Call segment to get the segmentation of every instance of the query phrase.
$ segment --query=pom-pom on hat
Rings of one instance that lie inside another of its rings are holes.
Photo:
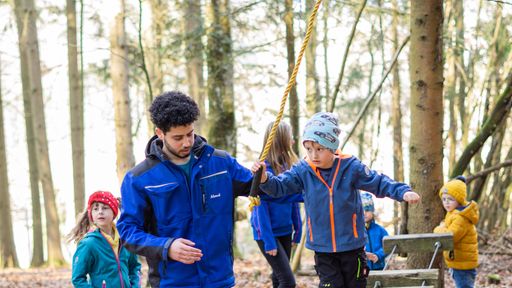
[[[452,196],[460,205],[465,206],[469,203],[466,200],[467,193],[466,180],[464,176],[457,176],[457,177],[451,180],[444,184],[444,186],[440,189],[439,193],[439,197],[442,197],[443,194],[447,194]]]
[[[88,202],[87,209],[89,217],[92,221],[91,208],[92,204],[95,202],[100,202],[104,204],[109,206],[112,209],[114,217],[113,218],[115,219],[118,213],[119,202],[118,201],[110,192],[106,191],[97,191],[90,195]]]
[[[337,150],[339,146],[339,138],[340,130],[338,127],[338,120],[337,115],[329,112],[320,112],[313,115],[310,120],[306,124],[304,130],[303,137],[302,135],[303,142],[308,141],[312,141],[317,143],[333,151],[333,152]]]
[[[372,195],[370,193],[366,192],[361,192],[361,198],[364,211],[374,212],[375,210],[373,199]]]

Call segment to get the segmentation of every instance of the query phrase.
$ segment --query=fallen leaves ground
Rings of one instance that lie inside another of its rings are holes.
[[[505,234],[499,239],[493,242],[489,242],[485,245],[481,245],[480,252],[480,266],[478,270],[477,281],[476,287],[512,287],[512,229],[509,229],[509,233]],[[0,270],[0,287],[18,288],[19,287],[51,287],[55,288],[64,287],[72,287],[70,280],[71,272],[70,268],[64,269],[54,269],[46,268],[44,269],[6,269]],[[248,287],[259,288],[264,288],[271,287],[270,274],[270,269],[261,255],[256,254],[241,260],[236,260],[235,265],[235,271],[237,282],[236,288]],[[297,288],[301,288],[318,287],[318,278],[315,276],[296,276]],[[487,277],[490,274],[496,274],[500,276],[501,280],[501,284],[489,284]],[[306,270],[312,267],[312,257],[307,254],[303,259],[302,266]],[[445,287],[450,288],[455,287],[448,273],[445,273]],[[399,267],[400,264],[393,264]]]

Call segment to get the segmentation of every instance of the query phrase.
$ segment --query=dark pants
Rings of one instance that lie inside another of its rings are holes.
[[[369,270],[367,263],[366,255],[364,251],[364,247],[350,251],[331,253],[315,252],[315,267],[320,279],[319,287],[340,288],[362,288],[366,287]]]
[[[261,252],[262,252],[267,261],[270,265],[273,271],[271,277],[274,288],[291,288],[296,287],[295,279],[293,274],[289,263],[291,252],[291,246],[292,240],[291,235],[284,235],[286,236],[275,237],[276,242],[277,246],[277,252],[276,256],[272,256],[266,253],[265,254],[264,243],[260,240],[256,240]]]

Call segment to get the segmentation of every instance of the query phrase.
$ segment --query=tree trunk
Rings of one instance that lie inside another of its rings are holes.
[[[78,215],[83,210],[85,206],[84,151],[84,98],[83,91],[80,79],[81,79],[78,67],[77,39],[76,0],[67,0],[66,10],[67,20],[68,56],[68,75],[70,102],[71,141],[73,168],[74,194],[75,215]]]
[[[231,32],[229,0],[210,0],[208,7],[208,15],[210,19],[210,26],[207,36],[208,40],[207,49],[208,81],[209,119],[208,140],[213,146],[227,151],[234,156],[236,156],[236,132],[234,102],[233,71],[233,61]]]
[[[33,249],[32,254],[31,267],[41,267],[44,263],[44,258],[43,237],[42,226],[41,203],[39,185],[38,166],[36,152],[36,147],[32,112],[31,93],[26,45],[23,45],[26,34],[23,34],[27,22],[24,19],[24,12],[21,0],[14,3],[14,9],[18,33],[20,64],[24,110],[24,115],[26,130],[30,184],[31,188],[32,216]]]
[[[116,140],[116,169],[119,183],[121,183],[127,171],[133,167],[135,163],[133,152],[133,145],[131,128],[132,124],[131,122],[128,74],[129,69],[128,64],[128,54],[127,50],[124,19],[125,15],[124,2],[121,6],[121,12],[116,16],[114,26],[112,30],[110,39],[111,45],[111,68],[112,88],[114,101],[115,134]]]
[[[293,0],[285,0],[285,9],[284,20],[286,27],[286,42],[287,52],[288,74],[288,78],[292,78],[291,77],[295,64],[295,44],[293,10]],[[300,133],[299,120],[299,103],[296,86],[295,84],[290,90],[289,99],[289,106],[290,122],[292,129],[293,141],[294,139],[293,149],[298,156],[299,154]]]
[[[149,73],[151,78],[154,95],[160,95],[163,91],[163,68],[162,64],[163,52],[162,40],[164,37],[164,32],[166,28],[168,13],[168,6],[167,1],[161,0],[149,0],[152,16],[151,20],[152,40],[152,46],[150,50],[152,52],[148,54],[149,64]],[[148,109],[152,101],[152,97],[146,101]],[[152,134],[155,132],[151,130]]]
[[[203,54],[204,50],[204,46],[201,39],[204,33],[203,20],[200,3],[196,1],[188,0],[184,2],[184,23],[185,45],[185,55],[187,62],[186,69],[189,95],[195,100],[198,105],[200,112],[199,118],[195,125],[196,132],[204,136],[206,132],[206,120],[207,118],[205,106],[206,101],[203,72],[204,60]]]
[[[391,123],[393,131],[393,163],[394,179],[400,182],[404,182],[404,175],[402,135],[402,126],[401,121],[402,115],[401,104],[401,100],[400,75],[399,77],[400,67],[398,61],[392,71],[392,104]],[[392,1],[393,6],[392,27],[392,36],[394,55],[398,52],[399,47],[398,34],[399,19],[398,12],[399,7],[398,6],[397,0]],[[397,227],[398,223],[394,224],[395,234],[407,234],[407,202],[402,204],[400,227]],[[398,212],[400,208],[399,204],[395,201],[394,210],[394,219],[399,219],[399,214]]]
[[[422,201],[418,204],[409,206],[408,233],[429,233],[443,218],[443,208],[438,199],[438,192],[443,183],[443,146],[442,142],[443,120],[443,53],[442,49],[443,5],[443,0],[411,1],[411,42],[409,58],[411,86],[411,96],[410,105],[411,115],[410,152],[410,181],[412,189],[421,195]],[[424,268],[428,266],[431,255],[415,253],[410,253],[407,262],[407,268]],[[439,268],[441,256],[435,264]]]
[[[307,112],[309,116],[321,110],[321,101],[320,97],[318,81],[318,77],[316,69],[316,50],[317,46],[316,31],[316,21],[313,25],[313,29],[311,33],[311,38],[305,52],[306,60],[306,100]],[[306,23],[315,5],[316,1],[312,0],[306,0]]]
[[[10,201],[6,151],[4,126],[3,108],[1,78],[0,79],[0,220],[2,231],[0,234],[0,268],[15,267],[19,267],[14,241]],[[2,72],[1,67],[1,61],[0,64],[0,72]]]
[[[30,85],[31,105],[33,117],[32,119],[35,137],[36,156],[38,165],[39,177],[43,191],[45,208],[48,258],[47,262],[49,266],[62,266],[65,262],[62,254],[61,245],[61,238],[59,230],[59,220],[52,177],[49,156],[46,129],[40,65],[36,19],[37,15],[33,0],[15,0],[15,7],[21,7],[21,13],[23,23],[22,40],[19,44],[24,46],[25,55],[21,56],[27,57],[29,79]]]

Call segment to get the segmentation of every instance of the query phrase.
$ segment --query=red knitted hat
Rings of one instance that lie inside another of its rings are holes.
[[[105,191],[97,191],[92,194],[91,194],[89,198],[87,207],[89,218],[92,219],[91,211],[91,207],[94,202],[100,202],[107,205],[112,209],[114,218],[115,219],[118,213],[119,202],[118,201],[112,194],[112,193]]]

